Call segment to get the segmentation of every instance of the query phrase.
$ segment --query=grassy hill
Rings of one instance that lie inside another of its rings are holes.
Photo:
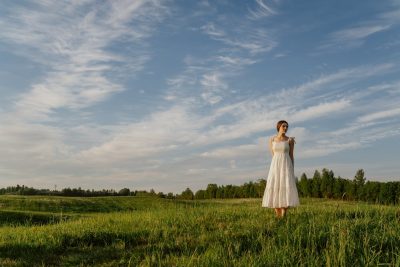
[[[289,210],[288,217],[279,220],[274,217],[272,210],[261,208],[261,199],[210,200],[194,201],[172,200],[148,197],[114,197],[82,198],[15,196],[0,196],[0,266],[264,266],[287,265],[320,266],[324,265],[337,266],[363,266],[385,264],[392,266],[400,266],[400,214],[398,207],[316,199],[301,199],[301,207]]]

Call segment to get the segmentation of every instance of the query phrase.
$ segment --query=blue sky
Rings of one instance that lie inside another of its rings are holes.
[[[0,186],[23,184],[39,188],[68,187],[153,189],[158,191],[179,193],[189,186],[193,191],[206,187],[208,183],[238,184],[266,177],[271,159],[267,146],[267,139],[276,133],[275,127],[277,120],[286,119],[290,126],[288,135],[296,137],[295,160],[295,173],[299,176],[304,172],[311,176],[315,169],[329,168],[342,177],[352,178],[358,168],[364,168],[368,180],[388,181],[400,179],[398,156],[400,148],[400,1],[291,1],[287,0],[225,1],[122,1],[56,1],[38,0],[34,1],[3,1],[0,16],[0,156]]]

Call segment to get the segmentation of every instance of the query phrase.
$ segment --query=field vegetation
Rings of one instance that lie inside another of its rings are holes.
[[[43,196],[0,196],[0,266],[400,266],[400,212],[397,206],[387,206],[357,202],[311,198],[301,198],[301,206],[289,210],[288,217],[281,219],[275,218],[272,210],[261,208],[261,198],[195,200],[167,199],[155,197],[94,197],[90,198]]]

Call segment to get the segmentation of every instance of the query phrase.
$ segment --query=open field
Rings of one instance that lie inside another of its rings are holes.
[[[113,197],[83,198],[27,196],[0,196],[0,266],[280,266],[284,265],[289,266],[400,266],[400,212],[398,207],[316,199],[301,199],[302,206],[290,210],[287,219],[275,219],[272,210],[260,208],[261,199],[206,200],[200,201],[171,200],[147,197]]]

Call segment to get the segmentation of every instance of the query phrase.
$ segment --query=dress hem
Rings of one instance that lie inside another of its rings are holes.
[[[296,207],[301,205],[299,204],[295,205],[281,206],[277,207],[273,206],[262,206],[262,208],[291,208]]]

